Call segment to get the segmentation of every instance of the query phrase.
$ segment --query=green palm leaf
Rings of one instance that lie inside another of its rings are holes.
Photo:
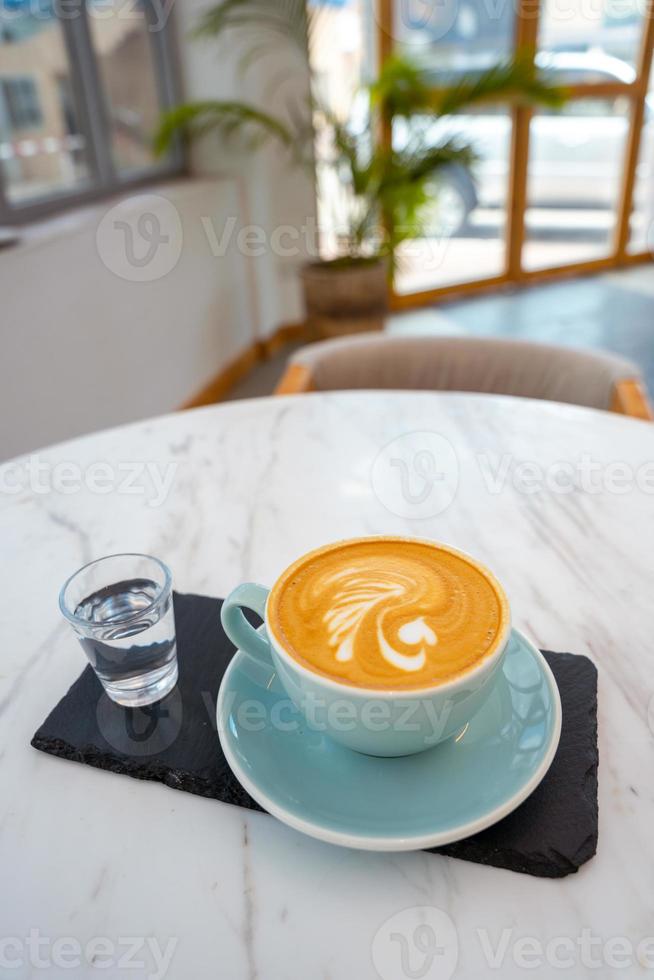
[[[486,102],[522,102],[543,104],[552,107],[559,107],[565,100],[565,91],[551,84],[546,74],[538,73],[529,54],[521,54],[515,58],[498,64],[483,72],[467,74],[449,86],[439,87],[435,84],[439,79],[402,56],[391,57],[383,66],[377,80],[371,87],[372,101],[389,117],[411,118],[422,113],[441,116],[455,113],[471,106]]]
[[[497,64],[485,72],[464,77],[456,83],[440,91],[436,90],[433,95],[432,108],[438,115],[449,115],[471,106],[492,102],[538,104],[554,108],[560,107],[566,99],[565,90],[551,84],[546,73],[538,72],[530,56],[523,54],[511,60]]]
[[[171,146],[176,136],[180,135],[186,139],[193,139],[212,131],[220,133],[224,138],[230,138],[237,133],[244,133],[251,145],[257,145],[267,138],[275,138],[288,148],[294,148],[294,135],[286,125],[275,117],[246,103],[231,101],[206,100],[180,105],[162,115],[154,140],[154,150],[159,155],[165,153]]]

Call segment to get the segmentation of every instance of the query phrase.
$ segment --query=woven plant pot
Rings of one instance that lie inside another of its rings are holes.
[[[351,265],[323,262],[312,263],[304,267],[301,273],[308,324],[313,333],[323,337],[331,337],[366,331],[382,330],[388,308],[388,289],[387,264],[384,259]]]

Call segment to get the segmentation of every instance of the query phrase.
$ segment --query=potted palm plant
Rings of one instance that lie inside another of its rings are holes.
[[[311,90],[301,113],[275,113],[247,102],[210,100],[179,105],[163,115],[154,143],[162,154],[179,135],[187,141],[214,131],[227,139],[236,133],[256,144],[273,139],[283,146],[295,165],[315,171],[319,182],[327,174],[339,189],[338,223],[332,238],[336,253],[307,264],[301,273],[308,319],[324,335],[381,327],[387,307],[388,283],[395,273],[402,243],[434,231],[434,205],[453,172],[469,171],[475,160],[475,147],[439,128],[439,120],[481,103],[524,101],[556,106],[563,102],[563,93],[537,74],[531,57],[521,55],[481,72],[462,77],[447,87],[435,88],[426,71],[406,57],[393,56],[384,63],[375,81],[360,88],[353,98],[351,110],[343,119],[322,97],[311,73],[309,58],[311,35],[319,29],[319,8],[300,0],[224,0],[204,13],[197,27],[197,36],[216,39],[226,31],[237,31],[247,42],[247,64],[272,43],[292,46],[301,53]],[[399,128],[401,139],[380,139],[378,134]],[[446,218],[442,233],[453,231]]]

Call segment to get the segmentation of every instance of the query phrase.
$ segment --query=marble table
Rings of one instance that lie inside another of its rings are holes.
[[[0,546],[2,557],[0,676],[0,976],[96,976],[294,980],[519,977],[536,967],[539,976],[642,976],[654,963],[654,676],[652,593],[654,553],[654,425],[586,409],[488,396],[386,392],[303,396],[247,401],[181,413],[81,438],[6,464],[0,470]],[[575,875],[559,880],[543,880],[423,853],[383,854],[349,851],[310,840],[269,817],[45,756],[28,745],[32,734],[84,665],[81,651],[57,611],[58,586],[75,567],[105,553],[134,550],[157,554],[170,564],[177,589],[224,596],[240,580],[270,583],[293,557],[332,538],[387,532],[430,537],[454,544],[490,563],[508,588],[516,625],[543,647],[587,654],[599,668],[600,836],[598,855]],[[423,920],[434,925],[439,948],[429,951],[416,928]]]

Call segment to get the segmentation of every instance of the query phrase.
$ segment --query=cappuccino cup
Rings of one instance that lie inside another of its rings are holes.
[[[230,640],[247,655],[273,671],[310,729],[322,732],[345,747],[368,755],[388,757],[416,754],[460,733],[491,693],[500,670],[511,631],[509,602],[500,583],[484,565],[462,552],[440,543],[406,537],[380,536],[340,541],[307,553],[288,567],[270,589],[253,583],[240,584],[224,602],[221,613],[223,627]],[[265,630],[256,630],[242,614],[245,607],[263,618]]]

